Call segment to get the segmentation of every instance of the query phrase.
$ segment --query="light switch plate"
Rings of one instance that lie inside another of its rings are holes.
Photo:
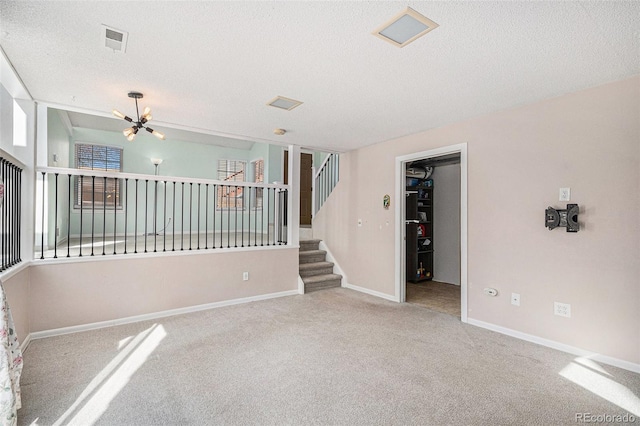
[[[559,201],[570,201],[571,195],[571,189],[569,188],[560,188],[559,191]]]

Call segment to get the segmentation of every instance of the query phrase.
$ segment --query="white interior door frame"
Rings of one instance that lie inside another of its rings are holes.
[[[460,154],[460,263],[461,289],[461,321],[467,323],[467,247],[468,243],[467,236],[467,213],[468,209],[467,200],[467,143],[453,145],[396,157],[395,164],[396,188],[396,195],[395,212],[396,216],[395,267],[396,274],[395,297],[398,302],[402,303],[406,301],[406,276],[405,217],[406,177],[405,164],[410,161],[458,153]]]

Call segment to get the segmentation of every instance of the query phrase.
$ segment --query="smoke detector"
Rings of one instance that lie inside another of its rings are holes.
[[[128,34],[127,32],[119,30],[109,26],[102,24],[101,40],[104,47],[114,52],[125,53],[127,44]]]

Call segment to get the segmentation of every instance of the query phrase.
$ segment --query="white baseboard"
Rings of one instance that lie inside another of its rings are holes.
[[[273,293],[223,301],[157,312],[117,319],[55,329],[36,332],[32,332],[29,336],[29,340],[38,339],[55,336],[79,332],[144,321],[195,312],[222,307],[276,298],[300,294],[297,290],[290,290],[281,292]]]
[[[334,273],[342,276],[341,284],[344,288],[344,283],[349,282],[346,275],[324,241],[321,240],[319,244],[319,249],[326,251],[326,260],[333,263],[334,265],[333,269]]]
[[[305,294],[305,287],[303,279],[298,274],[298,294]]]
[[[398,300],[395,296],[372,290],[362,287],[353,285],[348,283],[343,283],[342,287],[347,288],[364,293],[391,301],[398,302]]]
[[[347,288],[381,298],[395,302],[400,301],[395,296],[383,293],[377,291],[354,285],[348,283],[348,278],[339,264],[324,241],[320,241],[319,246],[320,249],[326,251],[326,260],[330,262],[334,263],[334,273],[342,275],[341,286]]]
[[[468,324],[480,327],[523,340],[569,353],[583,357],[586,357],[595,361],[634,372],[640,374],[640,364],[638,364],[608,356],[599,354],[594,352],[575,347],[551,340],[521,332],[475,319],[468,318]]]
[[[28,347],[31,340],[32,339],[31,334],[28,334],[23,341],[20,346],[21,352],[24,353]]]

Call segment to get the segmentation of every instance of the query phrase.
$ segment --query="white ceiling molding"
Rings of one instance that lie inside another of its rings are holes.
[[[14,99],[21,99],[32,100],[32,97],[7,57],[3,49],[0,46],[0,82]]]
[[[59,116],[61,120],[67,134],[70,138],[73,134],[73,126],[69,117],[69,113],[65,110],[57,110]]]

